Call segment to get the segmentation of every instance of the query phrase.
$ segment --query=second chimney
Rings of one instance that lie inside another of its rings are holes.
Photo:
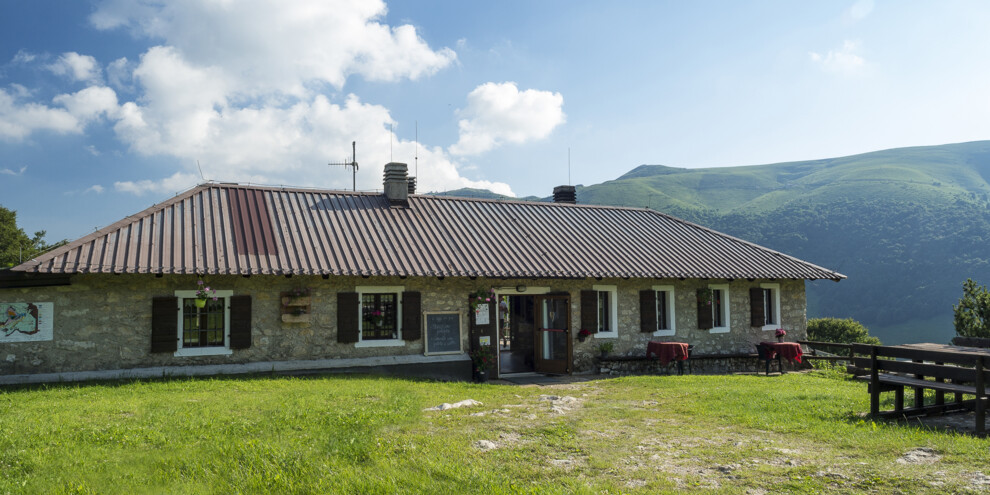
[[[390,204],[394,206],[399,205],[404,206],[408,206],[408,196],[409,184],[407,178],[407,163],[390,162],[385,165],[384,172],[384,192]]]
[[[561,185],[563,186],[558,186],[553,189],[553,201],[556,203],[561,203],[576,204],[576,191],[575,186],[567,185]]]

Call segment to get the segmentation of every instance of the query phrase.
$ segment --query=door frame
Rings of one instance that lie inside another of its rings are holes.
[[[571,310],[571,300],[572,296],[569,294],[548,294],[538,295],[535,297],[536,319],[535,352],[536,354],[534,362],[535,369],[537,373],[559,374],[570,374],[572,370],[573,358],[573,352]],[[550,299],[561,299],[565,300],[566,315],[564,321],[568,324],[565,330],[566,348],[566,358],[563,364],[554,363],[547,367],[547,360],[542,359],[541,354],[545,334],[543,330],[544,323],[543,319],[542,302]]]
[[[493,287],[496,296],[495,311],[496,321],[501,321],[501,309],[498,303],[499,296],[531,296],[535,297],[541,295],[551,292],[551,288],[547,286],[539,286],[533,287],[520,285],[516,286]],[[501,370],[501,353],[499,350],[496,360],[496,370]],[[535,349],[537,337],[534,332],[534,347]],[[536,356],[534,354],[534,369]],[[534,322],[534,330],[535,332],[536,322]],[[519,286],[524,290],[518,290]],[[495,334],[498,335],[498,329]]]

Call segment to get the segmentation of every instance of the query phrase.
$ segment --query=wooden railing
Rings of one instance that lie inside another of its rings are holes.
[[[799,340],[798,343],[809,348],[810,352],[802,356],[802,359],[813,360],[834,361],[846,361],[851,363],[854,357],[852,344]],[[818,355],[819,351],[824,353],[823,355]],[[832,349],[836,349],[836,352],[831,352]],[[825,349],[820,351],[820,348]]]

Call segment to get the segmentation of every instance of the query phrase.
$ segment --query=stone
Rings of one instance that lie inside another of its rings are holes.
[[[487,440],[480,440],[475,443],[475,447],[483,451],[491,450],[497,448],[497,444],[491,441]]]
[[[456,408],[477,406],[484,405],[480,402],[472,399],[467,399],[454,403],[443,403],[437,406],[432,407],[424,409],[423,411],[442,411]]]

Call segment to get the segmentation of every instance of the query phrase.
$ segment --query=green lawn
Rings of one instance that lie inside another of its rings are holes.
[[[645,493],[668,492],[773,493],[779,492],[886,493],[967,492],[986,488],[990,440],[861,419],[860,413],[869,408],[865,386],[835,375],[794,373],[783,376],[663,376],[597,380],[550,387],[456,384],[369,377],[268,377],[173,380],[0,389],[0,493]],[[932,448],[937,458],[922,463],[903,463],[902,455],[919,447]],[[467,398],[481,401],[484,405],[437,412],[422,409]]]

